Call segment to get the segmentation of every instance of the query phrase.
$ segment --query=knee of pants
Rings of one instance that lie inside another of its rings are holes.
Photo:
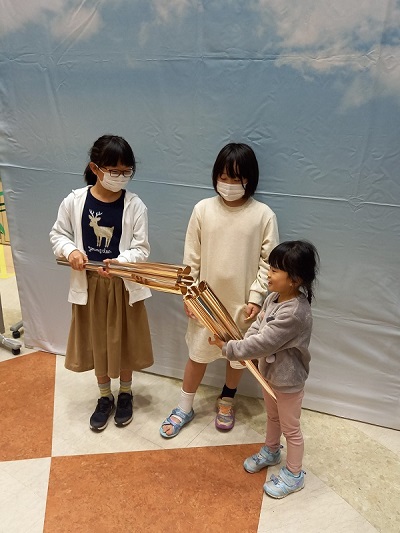
[[[282,432],[286,439],[303,439],[303,436],[301,431],[300,426],[299,427],[293,428],[282,427]]]
[[[280,423],[279,415],[271,415],[267,414],[267,421],[269,421],[273,423]]]

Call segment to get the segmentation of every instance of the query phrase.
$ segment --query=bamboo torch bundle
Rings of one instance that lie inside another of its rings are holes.
[[[190,274],[191,270],[189,266],[160,263],[109,263],[106,269],[111,276],[115,276],[132,281],[156,290],[163,292],[182,295],[185,303],[189,309],[208,330],[225,341],[231,340],[241,340],[243,337],[239,329],[229,313],[207,283],[203,281],[196,283]],[[267,393],[276,399],[274,392],[251,361],[239,361],[250,371]],[[88,261],[85,265],[86,270],[97,271],[99,267],[104,268],[104,262]],[[60,265],[69,266],[69,262],[64,258],[58,258],[56,262]]]
[[[175,294],[182,294],[182,288],[193,285],[194,281],[189,274],[191,269],[187,266],[174,265],[159,263],[108,263],[107,271],[111,276],[115,276],[144,285],[148,286],[152,289]],[[93,261],[88,261],[85,265],[85,270],[97,271],[99,267],[103,268],[105,263]],[[69,262],[64,258],[58,258],[57,263],[61,265],[69,266]]]
[[[225,341],[231,340],[241,340],[243,337],[239,329],[226,309],[206,282],[202,280],[197,287],[195,286],[190,292],[184,296],[184,301],[191,311],[205,327]],[[276,396],[268,384],[262,376],[252,361],[240,361],[240,363],[248,369],[262,386],[266,392],[272,396],[276,401]]]

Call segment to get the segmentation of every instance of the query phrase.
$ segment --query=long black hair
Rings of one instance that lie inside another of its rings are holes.
[[[291,279],[296,282],[301,281],[300,287],[305,291],[308,300],[310,304],[314,296],[313,288],[319,268],[319,255],[314,245],[307,241],[300,240],[296,241],[287,241],[280,244],[271,251],[268,261],[270,266],[286,272]]]
[[[119,164],[133,168],[133,176],[136,170],[136,161],[131,147],[126,140],[121,137],[113,135],[104,135],[97,139],[89,151],[90,162],[95,163],[98,167],[116,166]],[[88,185],[96,185],[97,178],[90,168],[89,163],[84,172],[84,176],[85,180]]]

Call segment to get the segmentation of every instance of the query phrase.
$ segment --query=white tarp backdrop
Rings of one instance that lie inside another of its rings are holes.
[[[67,302],[68,270],[56,265],[47,237],[62,199],[74,188],[82,186],[88,150],[96,138],[105,133],[121,134],[130,142],[139,161],[136,178],[129,186],[149,206],[151,261],[181,263],[186,225],[195,202],[212,195],[211,168],[219,149],[229,141],[246,142],[254,147],[262,172],[257,198],[276,211],[282,240],[307,238],[319,249],[322,264],[314,309],[313,358],[304,405],[312,409],[400,429],[400,285],[398,278],[400,259],[400,2],[396,0],[256,0],[252,2],[192,0],[53,0],[0,0],[0,164],[27,344],[51,352],[64,353],[70,318],[70,307]],[[156,362],[150,371],[181,378],[187,354],[184,336],[186,324],[180,297],[155,292],[148,303]],[[206,383],[223,385],[222,365],[214,364],[207,370]],[[252,376],[246,375],[239,392],[259,396],[260,390]]]

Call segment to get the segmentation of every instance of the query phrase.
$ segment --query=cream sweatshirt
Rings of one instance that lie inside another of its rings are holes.
[[[193,278],[206,281],[229,312],[243,334],[251,324],[245,321],[245,308],[247,303],[251,302],[261,306],[267,294],[267,271],[269,267],[267,260],[270,252],[279,242],[277,222],[274,212],[266,205],[250,197],[242,207],[228,207],[219,196],[200,201],[194,208],[187,229],[183,262],[191,267]],[[211,333],[189,319],[187,339],[190,353],[215,351],[215,347],[209,346],[207,340]]]

